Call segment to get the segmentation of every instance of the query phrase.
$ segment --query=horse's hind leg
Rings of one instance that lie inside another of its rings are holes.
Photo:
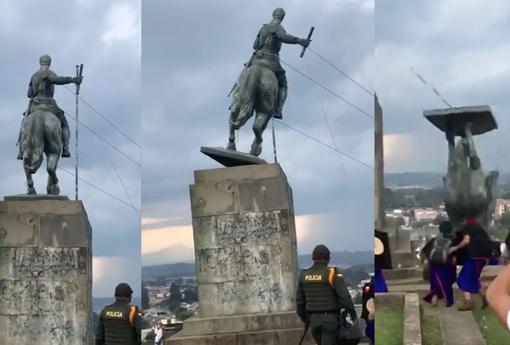
[[[250,153],[251,155],[258,156],[260,155],[262,151],[263,133],[266,128],[271,116],[267,114],[263,113],[257,113],[253,126],[253,131],[255,135],[254,141],[253,141]]]
[[[48,176],[47,193],[51,195],[59,195],[60,191],[58,183],[59,182],[56,174],[57,164],[58,166],[59,155],[57,154],[48,154],[47,157],[47,168]]]
[[[27,183],[27,194],[29,195],[33,195],[37,194],[37,193],[34,187],[34,182],[32,177],[32,173],[25,167],[24,167]]]
[[[235,130],[233,126],[229,120],[229,139],[227,147],[227,149],[236,151],[235,136]]]

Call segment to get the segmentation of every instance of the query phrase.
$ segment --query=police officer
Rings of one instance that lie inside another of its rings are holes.
[[[101,312],[96,331],[96,345],[141,345],[141,313],[136,306],[130,304],[133,291],[127,283],[120,283],[115,289],[115,295],[116,301],[112,304],[105,307]]]
[[[345,309],[351,317],[352,321],[357,319],[356,312],[352,301],[341,273],[334,267],[328,267],[330,259],[330,251],[325,245],[318,245],[313,251],[312,257],[314,261],[314,265],[308,269],[302,271],[300,275],[296,298],[297,308],[297,312],[300,317],[305,323],[309,323],[311,327],[311,333],[318,345],[324,345],[337,344],[338,338],[338,331],[341,326],[340,319],[340,313],[341,309]]]

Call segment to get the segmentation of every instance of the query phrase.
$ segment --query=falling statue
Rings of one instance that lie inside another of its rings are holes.
[[[482,168],[481,160],[476,151],[473,136],[498,128],[489,106],[478,106],[476,107],[467,107],[453,108],[425,111],[423,115],[437,127],[445,132],[448,145],[448,165],[447,174],[444,178],[444,197],[445,207],[449,217],[453,224],[458,224],[466,218],[479,218],[482,225],[487,226],[490,221],[492,207],[495,198],[494,194],[498,173],[494,171],[487,174]],[[460,136],[460,140],[455,143],[455,136]]]

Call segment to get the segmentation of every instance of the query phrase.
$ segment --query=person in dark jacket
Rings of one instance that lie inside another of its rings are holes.
[[[465,301],[457,308],[461,311],[468,311],[472,309],[472,294],[480,293],[482,298],[483,303],[482,308],[487,307],[487,302],[484,295],[481,290],[481,285],[480,278],[483,268],[486,264],[487,260],[491,257],[493,244],[489,237],[476,218],[466,218],[465,224],[462,229],[463,237],[461,242],[457,245],[451,247],[451,252],[455,252],[466,248],[467,256],[464,260],[463,267],[458,277],[457,282],[458,288],[464,292]]]
[[[115,295],[116,301],[112,304],[105,307],[101,312],[96,330],[95,345],[141,345],[141,322],[142,320],[141,313],[137,307],[130,304],[133,291],[127,283],[120,283],[115,289]]]
[[[454,302],[453,284],[456,279],[456,264],[454,256],[450,253],[451,242],[450,240],[452,232],[450,221],[444,221],[439,227],[440,235],[430,241],[427,245],[429,248],[422,254],[426,255],[429,268],[429,278],[430,288],[428,293],[422,300],[435,306],[438,299],[445,299],[447,307],[453,306]]]
[[[340,325],[340,314],[342,309],[346,309],[353,323],[357,318],[356,312],[342,275],[340,271],[335,267],[328,267],[330,259],[330,251],[325,245],[318,245],[314,250],[312,255],[314,262],[313,266],[301,272],[296,295],[297,313],[304,323],[310,323],[311,333],[318,345],[333,345],[337,344]]]

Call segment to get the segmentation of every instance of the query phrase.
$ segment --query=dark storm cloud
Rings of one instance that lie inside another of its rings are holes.
[[[492,107],[499,126],[498,130],[474,139],[486,169],[509,170],[507,136],[510,129],[508,86],[510,82],[510,2],[502,0],[488,2],[479,0],[418,1],[392,1],[384,0],[377,3],[376,30],[376,86],[384,111],[385,130],[388,140],[386,168],[390,172],[415,171],[444,171],[446,163],[446,142],[443,134],[422,117],[422,110],[446,107],[439,98],[410,72],[409,67],[413,66],[427,81],[435,86],[448,102],[455,106],[488,104]]]
[[[140,10],[138,1],[105,1],[91,0],[65,1],[12,1],[0,2],[0,40],[2,44],[0,98],[0,160],[2,168],[2,182],[0,186],[0,195],[23,194],[25,181],[20,162],[16,160],[16,141],[22,113],[27,105],[26,91],[31,74],[37,70],[39,55],[50,54],[53,59],[51,68],[59,75],[74,75],[76,64],[83,63],[85,79],[81,88],[81,96],[136,141],[141,142],[140,114]],[[108,258],[116,258],[112,261],[119,265],[121,257],[129,258],[128,269],[118,268],[118,272],[125,272],[124,279],[136,287],[140,286],[139,269],[140,237],[139,214],[129,208],[82,183],[80,184],[80,198],[84,203],[93,228],[93,249],[95,257],[102,257],[103,267],[113,268],[108,263]],[[140,208],[140,169],[114,150],[104,144],[84,128],[80,128],[80,176],[126,201],[127,197],[111,165],[107,150],[114,161],[136,207]],[[83,104],[79,104],[81,121],[135,160],[140,161],[141,154],[139,149],[107,124]],[[99,278],[94,281],[94,296],[109,296],[116,281],[103,272],[93,272]],[[74,95],[63,87],[57,87],[55,98],[61,107],[74,116]],[[74,178],[60,170],[61,194],[74,198]],[[36,178],[36,187],[41,194],[45,191],[46,175],[43,167]],[[74,171],[74,159],[61,160],[61,166]],[[70,147],[74,147],[74,121],[68,117],[73,135]]]
[[[174,225],[190,225],[188,186],[192,181],[192,170],[219,166],[199,152],[200,146],[224,146],[227,141],[229,100],[226,96],[251,53],[253,41],[261,25],[269,21],[274,7],[283,6],[287,13],[283,25],[290,34],[305,37],[312,24],[316,28],[311,47],[372,90],[373,38],[373,1],[323,1],[320,6],[310,1],[254,1],[242,4],[236,1],[180,1],[144,0],[142,12],[142,60],[144,165],[143,184],[143,213],[147,218],[164,218]],[[296,214],[333,213],[340,215],[331,226],[332,242],[338,242],[334,249],[346,249],[355,243],[364,249],[371,247],[373,192],[373,171],[344,157],[340,160],[334,152],[277,124],[278,157],[293,189]],[[373,121],[286,67],[289,86],[289,95],[284,111],[284,121],[329,144],[331,140],[321,109],[322,101],[339,149],[368,163],[373,164]],[[368,112],[373,113],[373,98],[308,51],[304,59],[298,58],[301,47],[287,45],[282,48],[281,58]],[[238,149],[247,151],[253,137],[249,123],[239,134]],[[270,128],[265,134],[264,159],[273,161]],[[357,206],[362,216],[345,211],[344,203]],[[365,232],[365,244],[348,239]]]

